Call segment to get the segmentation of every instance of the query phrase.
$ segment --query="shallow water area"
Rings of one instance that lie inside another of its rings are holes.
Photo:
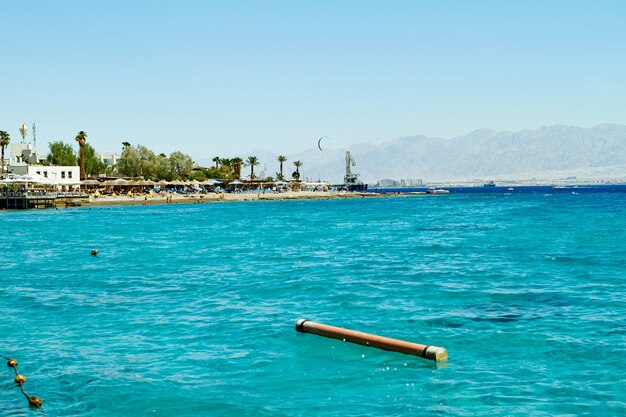
[[[132,415],[171,416],[329,416],[398,415],[496,416],[626,416],[626,358],[626,193],[554,194],[468,195],[315,201],[279,201],[0,212],[0,335],[0,354],[18,358],[28,394],[41,396],[47,416],[109,416]],[[441,363],[296,332],[293,325],[300,318],[447,348],[450,359]],[[35,415],[13,384],[9,368],[0,374],[0,416]]]

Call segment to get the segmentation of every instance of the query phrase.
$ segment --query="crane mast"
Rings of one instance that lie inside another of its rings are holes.
[[[344,186],[347,190],[354,191],[362,191],[367,189],[367,186],[360,181],[358,179],[359,174],[352,172],[352,167],[356,166],[356,162],[350,151],[346,151],[345,162],[345,169]]]

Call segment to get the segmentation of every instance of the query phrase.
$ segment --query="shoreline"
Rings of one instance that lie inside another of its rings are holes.
[[[346,192],[300,191],[296,192],[292,191],[283,193],[215,193],[184,195],[173,194],[168,202],[168,196],[164,195],[110,196],[105,196],[95,197],[91,196],[87,199],[83,199],[63,202],[59,201],[56,207],[91,207],[153,205],[209,203],[230,202],[259,201],[313,200],[343,199],[356,198],[369,198],[386,197],[382,194],[353,192]]]

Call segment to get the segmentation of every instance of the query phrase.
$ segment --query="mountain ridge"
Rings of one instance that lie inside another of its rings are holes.
[[[384,178],[399,179],[421,179],[427,182],[458,181],[468,181],[497,178],[522,179],[553,177],[561,175],[573,175],[579,177],[595,177],[599,175],[626,176],[626,126],[607,123],[588,128],[563,125],[554,125],[516,131],[498,131],[490,129],[480,129],[449,139],[420,135],[404,136],[378,144],[364,143],[352,145],[348,148],[326,148],[322,151],[312,148],[289,155],[284,170],[285,175],[290,175],[294,168],[292,163],[295,159],[304,162],[300,170],[304,178],[315,180],[322,179],[335,183],[342,183],[345,170],[345,151],[350,150],[357,163],[353,171],[359,173],[363,182],[372,183]],[[277,154],[259,149],[250,154],[258,156],[262,166],[267,165],[267,175],[274,175],[278,170]]]

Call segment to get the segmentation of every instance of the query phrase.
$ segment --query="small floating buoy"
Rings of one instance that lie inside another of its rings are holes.
[[[371,347],[413,355],[436,361],[443,361],[447,360],[448,356],[447,350],[441,347],[420,344],[379,336],[327,325],[306,320],[301,319],[296,322],[296,331],[304,333],[309,333]]]
[[[99,252],[99,250],[92,250],[91,253],[92,256],[96,256]]]
[[[41,408],[42,404],[42,400],[37,396],[29,396],[25,391],[23,386],[26,381],[27,380],[25,376],[20,374],[17,367],[18,363],[16,359],[10,359],[3,355],[0,356],[7,359],[7,366],[14,369],[13,370],[15,374],[14,382],[18,385],[21,392],[28,400],[29,404],[34,407]]]
[[[37,396],[32,396],[28,398],[28,401],[30,405],[36,407],[41,408],[42,404],[42,400]]]

